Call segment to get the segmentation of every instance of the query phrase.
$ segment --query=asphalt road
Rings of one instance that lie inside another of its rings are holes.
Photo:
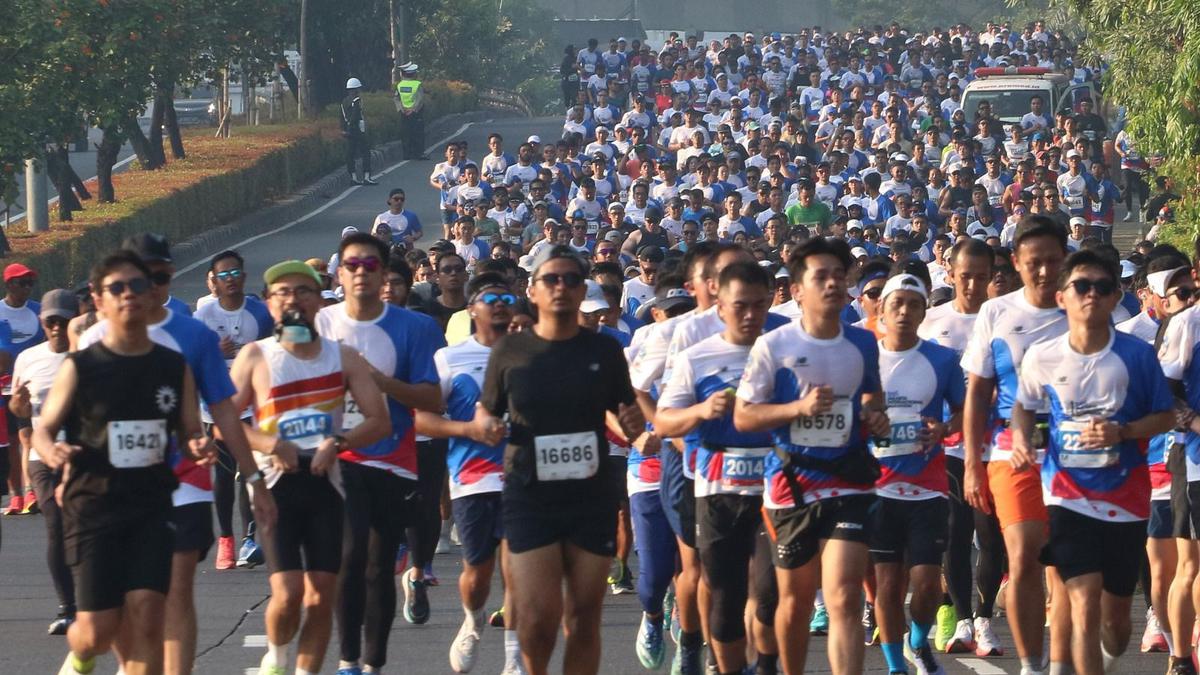
[[[0,554],[0,673],[56,673],[65,653],[64,640],[44,634],[57,606],[44,561],[45,534],[40,516],[3,517],[4,542]],[[345,225],[370,226],[374,216],[385,208],[386,193],[393,187],[404,187],[425,228],[424,246],[441,236],[436,194],[426,183],[433,161],[405,161],[383,169],[379,186],[352,187],[319,207],[323,211],[287,229],[234,246],[246,257],[248,271],[257,278],[267,266],[285,258],[326,257],[335,249],[340,231]],[[255,673],[265,641],[262,611],[268,588],[264,569],[216,572],[210,560],[201,564],[195,584],[199,619],[199,646],[195,672],[223,674]],[[431,590],[432,617],[425,626],[411,626],[398,617],[392,635],[389,673],[450,673],[446,653],[463,618],[455,583],[460,567],[457,550],[437,557],[434,566],[443,584]],[[601,673],[643,673],[632,648],[641,612],[635,595],[609,597],[605,607],[603,633],[604,649]],[[511,151],[532,132],[546,139],[558,137],[558,119],[506,119],[472,125],[458,134],[469,142],[471,156],[478,159],[489,131],[502,132]],[[998,619],[996,626],[1009,655],[1002,658],[942,657],[947,673],[1013,674],[1019,670],[1006,623]],[[475,673],[499,673],[503,663],[502,632],[487,628]],[[176,295],[190,302],[206,292],[201,267],[182,270],[173,289]],[[1119,673],[1162,673],[1167,657],[1133,653],[1120,661]],[[808,671],[828,672],[824,638],[812,639]],[[887,672],[879,648],[868,648],[866,672]],[[1144,606],[1138,598],[1134,619],[1134,650],[1142,629]],[[107,656],[97,673],[114,673],[116,664]],[[329,654],[324,672],[333,672],[335,654]],[[499,598],[499,581],[495,582],[493,596]]]

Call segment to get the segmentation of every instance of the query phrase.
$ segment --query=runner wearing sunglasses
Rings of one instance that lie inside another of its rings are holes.
[[[413,417],[413,409],[441,412],[443,404],[432,353],[446,343],[433,319],[383,302],[381,295],[389,248],[373,236],[357,233],[344,238],[339,245],[339,282],[346,291],[345,302],[322,309],[315,320],[318,334],[358,351],[368,364],[375,383],[383,393],[391,422],[388,436],[371,444],[345,447],[339,453],[345,492],[345,538],[339,584],[340,669],[353,673],[363,665],[379,670],[386,662],[388,639],[396,609],[395,560],[407,526],[416,518],[412,504],[418,478],[418,464]],[[413,623],[425,623],[429,613],[424,581],[416,570],[408,570],[404,576],[405,618]],[[350,430],[362,422],[360,402],[348,395],[342,417],[342,430]]]

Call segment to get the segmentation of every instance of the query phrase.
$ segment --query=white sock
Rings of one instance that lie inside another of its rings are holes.
[[[472,609],[464,605],[465,623],[472,632],[479,633],[485,622],[485,610],[482,608],[476,609]]]
[[[358,661],[351,661],[339,660],[338,665],[338,669],[345,669],[359,667],[360,665]]]
[[[520,663],[520,647],[517,632],[514,630],[504,630],[505,654],[505,662],[506,666]]]
[[[816,595],[814,605],[816,607],[824,607],[823,591],[818,588]]]
[[[271,666],[282,667],[287,667],[288,657],[289,644],[276,645],[272,644],[268,641],[266,653],[263,660],[263,664]]]
[[[1172,633],[1160,627],[1160,632],[1165,639],[1168,647],[1169,656],[1175,656]]]
[[[1115,666],[1120,656],[1114,656],[1108,653],[1102,641],[1101,643],[1102,658],[1104,673],[1110,673],[1115,672]]]
[[[1049,666],[1048,675],[1069,675],[1072,671],[1070,663],[1054,662],[1052,661]]]
[[[310,671],[305,670],[297,667],[295,671],[295,675],[317,675],[317,673]]]

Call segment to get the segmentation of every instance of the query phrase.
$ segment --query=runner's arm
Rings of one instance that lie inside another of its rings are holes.
[[[363,422],[344,433],[344,446],[352,448],[359,448],[368,446],[386,437],[391,431],[390,417],[379,388],[376,385],[373,370],[362,356],[348,347],[342,346],[342,367],[349,391],[359,406],[364,418]],[[440,389],[435,385],[429,385],[434,387],[440,401]]]
[[[368,364],[368,368],[376,386],[385,394],[409,408],[437,413],[441,413],[444,409],[444,404],[440,387],[434,383],[408,383],[393,377],[388,376]]]
[[[56,443],[55,439],[66,421],[78,383],[78,374],[74,361],[68,357],[63,363],[59,370],[43,405],[40,425],[34,428],[32,434],[32,444],[42,461],[51,469],[57,469],[67,463],[71,456],[81,448]]]

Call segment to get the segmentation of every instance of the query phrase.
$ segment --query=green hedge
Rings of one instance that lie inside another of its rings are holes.
[[[210,230],[258,208],[268,199],[291,193],[339,166],[345,161],[344,141],[338,135],[329,133],[327,124],[324,135],[319,127],[286,146],[267,153],[252,164],[202,180],[184,189],[177,190],[114,222],[81,230],[74,237],[60,242],[44,253],[13,257],[38,271],[41,290],[73,286],[85,280],[91,267],[101,255],[118,247],[121,241],[132,235],[150,231],[164,234],[173,242],[182,241]],[[444,115],[475,110],[477,101],[474,89],[460,83],[431,82],[429,86],[426,110],[427,122]],[[373,144],[385,143],[399,138],[400,123],[390,95],[376,92],[363,98]],[[335,116],[337,111],[325,111],[323,118]]]

